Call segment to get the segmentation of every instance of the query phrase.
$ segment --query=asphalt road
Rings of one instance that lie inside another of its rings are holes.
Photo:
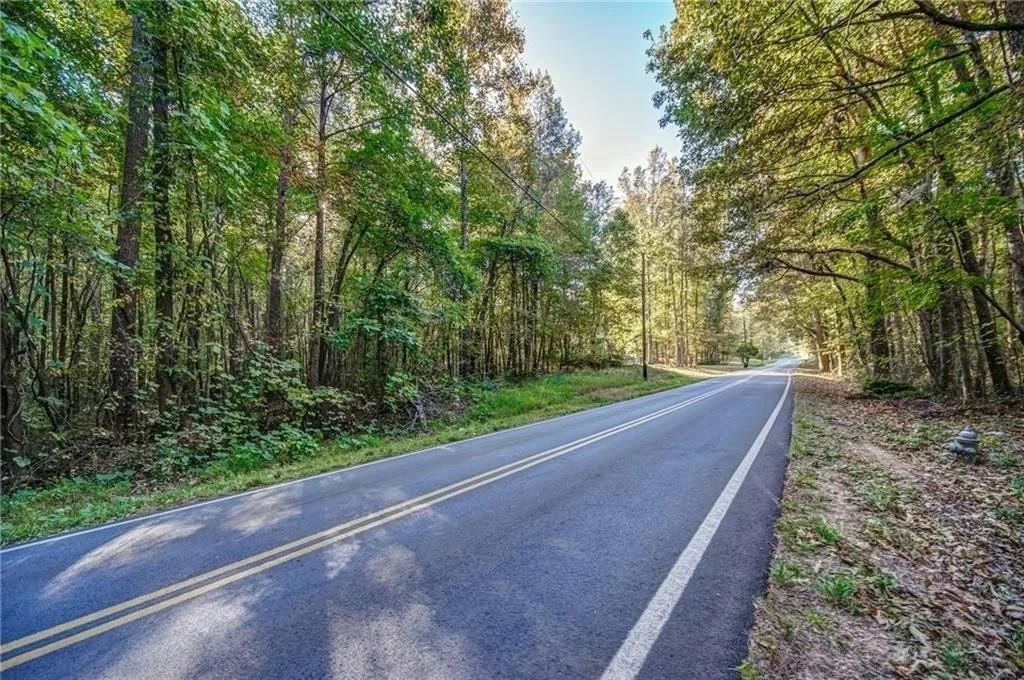
[[[732,374],[690,386],[333,473],[0,551],[0,666],[4,680],[66,678],[688,678],[734,677],[745,652],[753,599],[763,586],[790,433],[792,363]]]

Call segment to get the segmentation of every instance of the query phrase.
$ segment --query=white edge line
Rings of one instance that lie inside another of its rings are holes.
[[[601,677],[601,680],[633,680],[641,670],[654,644],[682,596],[684,591],[764,444],[788,396],[792,380],[789,375],[783,393],[770,416],[708,513],[663,581]]]
[[[268,492],[285,486],[349,472],[358,469],[440,449],[446,446],[461,444],[501,434],[544,424],[565,418],[591,413],[611,407],[688,388],[692,385],[706,385],[720,377],[731,378],[744,373],[743,370],[721,376],[716,376],[687,385],[663,390],[600,406],[573,412],[534,422],[503,429],[422,449],[349,466],[250,490],[125,519],[85,529],[64,533],[50,537],[0,548],[0,556],[26,549],[74,537],[153,519],[209,505],[260,493]]]

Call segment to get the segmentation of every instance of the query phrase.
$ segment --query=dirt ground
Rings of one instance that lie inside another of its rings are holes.
[[[865,399],[844,383],[809,374],[798,377],[793,439],[781,512],[776,528],[777,547],[765,595],[757,601],[748,659],[740,669],[743,678],[919,678],[1024,678],[1024,409],[1011,405],[968,408],[918,399]],[[947,451],[942,446],[967,423],[984,435],[981,455],[972,462]]]

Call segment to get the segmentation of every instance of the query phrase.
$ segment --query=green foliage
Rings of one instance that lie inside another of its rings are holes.
[[[1019,233],[1022,214],[1012,170],[1023,149],[1018,130],[1023,103],[1017,84],[1024,46],[1007,47],[1002,31],[973,32],[965,53],[962,30],[878,5],[795,2],[783,7],[763,1],[679,3],[672,27],[652,40],[650,66],[661,86],[654,103],[679,127],[694,188],[690,209],[722,260],[717,266],[742,280],[748,307],[756,321],[817,359],[818,369],[863,379],[912,384],[969,400],[988,390],[1008,397],[1019,391],[1021,337],[1015,327],[1024,316],[1024,244]],[[993,5],[977,9],[972,19],[999,22],[1002,10]],[[935,3],[938,12],[955,16],[955,3]]]
[[[750,343],[745,343],[739,345],[734,348],[732,353],[741,359],[748,360],[752,358],[756,358],[760,353],[757,347]]]
[[[253,466],[308,455],[322,438],[367,436],[363,423],[388,428],[420,423],[456,402],[466,409],[466,384],[560,370],[622,366],[638,355],[638,251],[649,252],[652,276],[676,278],[652,294],[652,343],[681,351],[654,359],[683,364],[723,354],[734,280],[709,267],[718,259],[712,244],[699,241],[684,210],[688,189],[679,165],[661,151],[624,185],[621,210],[609,185],[584,180],[579,140],[549,76],[530,72],[522,60],[524,36],[508,6],[450,0],[422,4],[281,0],[265,3],[34,0],[4,4],[0,133],[4,140],[2,242],[6,262],[3,291],[4,441],[0,472],[5,486],[49,485],[72,473],[102,471],[101,458],[71,455],[104,441],[130,441],[137,453],[123,455],[142,472],[158,462],[165,480],[216,465]],[[667,311],[678,292],[687,308],[671,323]],[[418,97],[401,85],[395,74],[416,84]]]
[[[773,581],[781,586],[785,586],[796,581],[801,578],[802,574],[798,564],[787,562],[774,562],[771,568],[770,575]]]
[[[417,400],[420,395],[420,390],[414,378],[410,374],[402,372],[396,372],[387,376],[384,391],[384,401],[392,412],[398,412],[411,407]]]
[[[819,594],[833,605],[841,608],[851,610],[856,606],[854,600],[859,590],[859,584],[855,577],[851,574],[839,572],[827,572],[819,577],[816,588]]]
[[[904,397],[914,396],[916,392],[915,388],[909,384],[891,380],[883,379],[866,380],[862,384],[862,389],[865,394],[872,397],[881,398]]]
[[[345,422],[346,434],[323,441],[314,440],[309,429],[286,422],[270,432],[237,437],[235,448],[222,450],[225,455],[202,459],[185,474],[166,479],[127,470],[91,477],[70,478],[43,488],[18,490],[0,495],[0,542],[9,543],[105,522],[131,514],[178,505],[196,499],[230,493],[404,453],[609,402],[691,383],[693,378],[654,369],[650,382],[644,382],[635,368],[545,376],[509,385],[496,381],[466,382],[457,389],[460,400],[451,404],[461,410],[432,415],[420,431],[412,432],[404,427],[391,433],[379,427],[375,433],[353,434],[351,422]],[[318,423],[326,420],[317,416],[313,404],[326,403],[327,410],[351,413],[366,400],[331,390],[315,390],[304,396],[291,393],[296,407]],[[164,452],[171,466],[177,464],[176,455],[193,456],[193,451],[166,438]],[[258,369],[273,384],[290,381],[275,362]],[[487,404],[484,408],[466,410],[466,404]],[[259,387],[249,386],[248,393],[260,393]],[[158,472],[170,471],[162,465]]]
[[[172,477],[185,469],[198,467],[214,461],[228,469],[249,469],[275,461],[286,461],[317,453],[316,426],[308,428],[311,414],[323,415],[331,423],[339,417],[330,407],[341,400],[337,397],[325,399],[322,391],[313,397],[299,377],[301,366],[295,362],[278,360],[267,355],[255,355],[249,359],[243,372],[237,376],[226,376],[227,385],[222,397],[217,400],[202,401],[187,418],[192,421],[189,427],[157,437],[156,453],[165,477]]]

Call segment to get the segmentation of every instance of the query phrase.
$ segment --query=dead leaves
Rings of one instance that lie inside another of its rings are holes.
[[[813,575],[839,568],[861,580],[854,613],[839,610],[815,595],[808,578],[783,586],[770,584],[752,633],[751,658],[765,677],[814,677],[858,674],[905,677],[1019,677],[1024,671],[1024,495],[1017,487],[1024,471],[1024,415],[1005,406],[969,409],[928,400],[852,400],[847,387],[835,381],[799,380],[798,407],[776,558]],[[944,451],[941,446],[967,422],[986,435],[981,462],[969,463]],[[824,518],[842,528],[843,540],[838,546],[806,542],[807,526]],[[792,624],[811,608],[841,623],[832,632]],[[875,574],[890,574],[895,587],[878,587]],[[787,622],[788,636],[780,635],[780,622]],[[773,640],[767,648],[759,642],[761,637]]]

